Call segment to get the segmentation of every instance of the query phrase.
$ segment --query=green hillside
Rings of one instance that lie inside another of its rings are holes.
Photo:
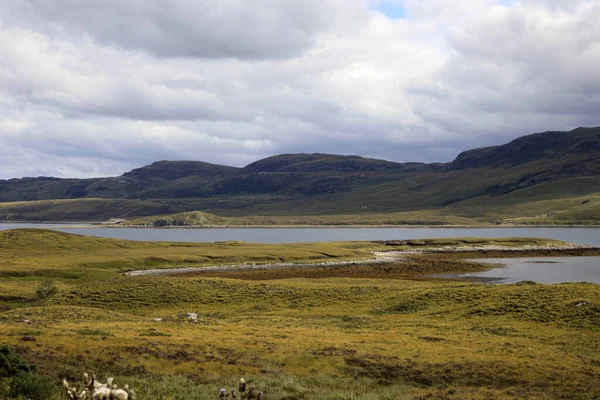
[[[134,218],[142,216],[177,212],[177,208],[155,202],[136,200],[83,198],[85,199],[49,200],[22,202],[12,202],[0,203],[0,220],[5,222],[16,221],[102,221],[114,218]]]
[[[193,161],[161,161],[129,172],[119,177],[91,179],[24,178],[0,181],[0,215],[4,220],[96,220],[150,216],[200,210],[223,217],[359,215],[426,211],[432,214],[471,218],[475,221],[498,222],[506,218],[524,217],[562,221],[596,221],[594,207],[568,211],[580,197],[595,196],[600,190],[600,128],[577,128],[570,132],[547,132],[521,137],[505,145],[464,151],[450,164],[397,163],[360,157],[323,154],[287,154],[262,159],[243,168],[228,167]],[[573,203],[556,203],[548,209],[549,217],[540,212],[531,215],[537,207],[527,207],[525,203],[576,198]],[[17,201],[95,199],[95,203],[64,203],[76,206],[74,210],[58,203],[35,203],[34,207]],[[130,201],[144,200],[138,207]],[[80,204],[96,204],[88,209]]]

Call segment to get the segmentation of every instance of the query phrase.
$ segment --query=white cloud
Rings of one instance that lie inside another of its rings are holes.
[[[405,0],[406,19],[392,19],[370,9],[370,0],[283,1],[265,0],[246,2],[235,0],[177,2],[178,7],[169,7],[162,1],[70,0],[58,3],[47,0],[0,0],[0,129],[2,177],[29,175],[92,176],[115,174],[160,159],[193,159],[239,166],[269,155],[294,152],[330,152],[361,155],[404,161],[449,161],[459,150],[502,142],[523,134],[550,129],[567,129],[582,125],[600,125],[600,68],[600,6],[599,1],[499,0]]]

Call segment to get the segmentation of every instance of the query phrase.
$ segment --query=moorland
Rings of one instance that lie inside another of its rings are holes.
[[[217,399],[220,387],[233,388],[241,376],[265,393],[265,399],[362,399],[591,399],[600,397],[600,293],[597,285],[584,283],[543,285],[527,282],[511,285],[490,285],[435,279],[428,274],[480,270],[488,266],[464,261],[469,258],[520,255],[599,255],[599,249],[560,249],[561,242],[538,239],[479,239],[475,238],[267,245],[236,242],[206,243],[137,242],[81,236],[46,230],[19,229],[0,232],[0,337],[24,363],[35,364],[39,375],[49,379],[45,398],[63,399],[56,384],[63,378],[78,382],[83,372],[95,373],[103,381],[109,376],[136,389],[139,399]],[[405,258],[386,264],[279,269],[165,276],[127,276],[123,271],[205,265],[283,262],[294,263],[369,259],[373,251],[406,251]],[[1,379],[0,396],[6,398],[17,378]],[[446,248],[470,251],[439,251]],[[0,357],[0,364],[11,357]]]

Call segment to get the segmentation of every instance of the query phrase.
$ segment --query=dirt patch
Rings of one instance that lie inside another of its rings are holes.
[[[328,347],[320,349],[308,349],[308,353],[319,356],[329,356],[327,357],[336,356],[344,356],[348,357],[356,354],[356,350],[352,350],[334,347]]]
[[[447,342],[447,340],[443,338],[438,337],[426,336],[419,336],[418,338],[421,340],[428,342]]]

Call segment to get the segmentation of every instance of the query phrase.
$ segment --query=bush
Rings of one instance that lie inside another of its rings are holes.
[[[0,378],[9,378],[14,377],[22,373],[28,373],[34,371],[35,368],[31,366],[24,360],[14,351],[12,347],[4,345],[0,345]]]
[[[164,227],[168,225],[168,221],[164,219],[160,219],[156,220],[151,224],[155,227]]]
[[[47,400],[55,398],[58,394],[59,389],[54,380],[48,377],[34,373],[23,373],[12,379],[12,381],[8,397],[15,398],[21,397],[30,400]]]
[[[36,289],[36,298],[39,300],[43,300],[48,298],[58,293],[58,289],[57,289],[55,281],[51,280],[46,280],[42,282],[41,282],[40,286]]]

